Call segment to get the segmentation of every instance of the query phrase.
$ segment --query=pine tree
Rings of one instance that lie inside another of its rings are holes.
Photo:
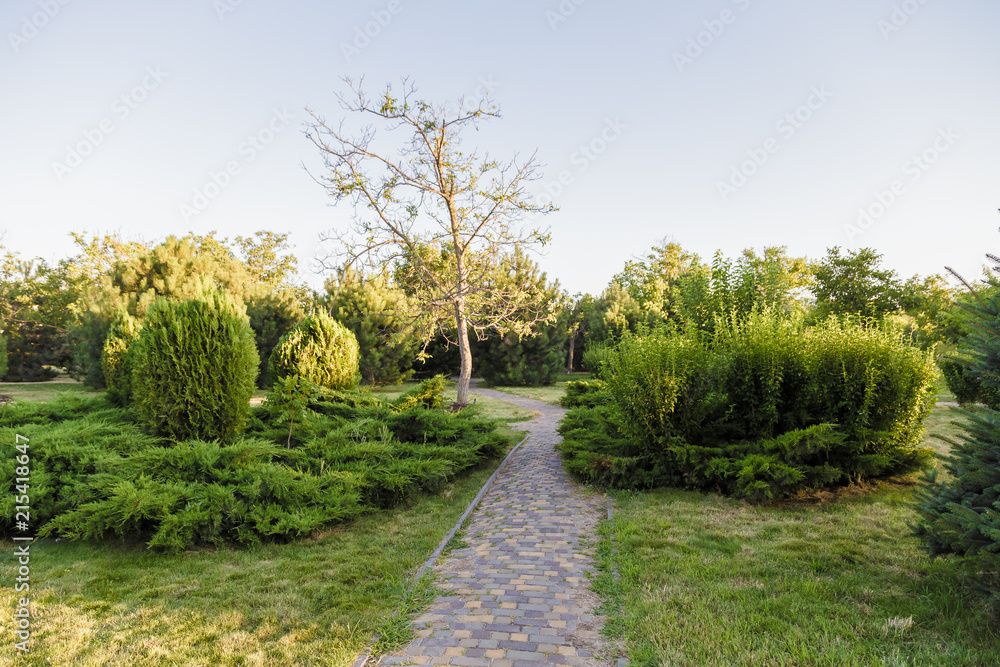
[[[413,374],[413,363],[420,348],[421,341],[416,327],[419,310],[415,302],[384,273],[366,277],[350,269],[340,271],[336,280],[328,280],[326,286],[327,296],[322,300],[334,318],[354,333],[360,347],[359,371],[364,382],[372,384],[397,384]]]
[[[962,425],[964,432],[958,440],[945,439],[952,445],[951,454],[945,458],[943,467],[950,479],[938,479],[935,471],[925,478],[918,507],[922,519],[914,529],[931,555],[956,554],[974,563],[983,574],[983,586],[989,590],[993,609],[1000,613],[1000,481],[1000,411],[984,405],[974,405],[957,411],[968,418]],[[964,283],[977,298],[966,306],[973,326],[964,343],[969,353],[968,365],[987,391],[1000,391],[1000,296],[996,289],[976,290]],[[991,288],[997,287],[1000,282],[992,275],[987,279]],[[1000,269],[1000,257],[988,256]]]
[[[491,334],[476,341],[473,346],[476,357],[480,360],[480,375],[492,385],[536,386],[552,384],[563,371],[569,335],[569,313],[564,294],[560,291],[558,281],[549,284],[545,273],[522,251],[516,250],[495,280],[498,284],[509,283],[515,288],[541,295],[536,303],[552,315],[552,322],[539,325],[531,335],[510,331]]]

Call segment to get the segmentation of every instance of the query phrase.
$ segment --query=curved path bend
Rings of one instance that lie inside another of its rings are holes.
[[[600,630],[604,620],[593,613],[600,600],[589,589],[588,574],[593,571],[592,547],[598,522],[605,514],[603,498],[570,479],[554,446],[561,440],[555,429],[566,410],[543,402],[476,387],[473,393],[510,402],[538,413],[533,420],[513,425],[530,433],[471,516],[464,540],[470,547],[453,550],[445,560],[434,568],[439,574],[439,586],[448,592],[413,622],[417,637],[404,651],[381,658],[380,665],[461,665],[469,667],[524,667],[550,664],[586,667],[616,664],[612,659],[597,657],[605,652]]]

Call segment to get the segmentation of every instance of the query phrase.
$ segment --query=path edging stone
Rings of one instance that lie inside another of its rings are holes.
[[[484,484],[449,533],[444,537],[430,557],[418,570],[409,589],[412,590],[441,554],[450,540],[457,534],[463,524],[475,509],[492,486],[500,472],[505,468],[509,460],[521,446],[530,436],[530,432],[525,434],[521,441],[510,450],[493,473]],[[371,641],[369,645],[355,661],[352,667],[364,667],[371,658],[371,650],[379,638],[377,634]]]

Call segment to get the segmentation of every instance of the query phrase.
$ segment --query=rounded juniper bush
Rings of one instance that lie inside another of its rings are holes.
[[[249,401],[254,391],[259,362],[253,334],[243,306],[226,293],[214,292],[199,298],[182,301],[160,298],[148,308],[132,361],[132,383],[133,403],[154,433],[177,440],[194,439],[229,441],[244,431],[249,410]]]
[[[332,389],[344,389],[357,385],[359,369],[359,344],[354,334],[324,311],[320,310],[312,314],[285,334],[272,351],[269,361],[269,374],[274,379],[297,375],[318,385]]]

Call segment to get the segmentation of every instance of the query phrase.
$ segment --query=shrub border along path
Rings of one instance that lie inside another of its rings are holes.
[[[570,479],[554,446],[560,439],[555,429],[566,410],[552,405],[476,387],[475,394],[507,401],[539,413],[532,421],[516,425],[530,433],[512,455],[472,515],[464,539],[469,546],[453,550],[444,561],[434,567],[440,578],[439,586],[451,594],[437,598],[429,609],[413,623],[418,638],[402,651],[382,658],[380,665],[450,664],[471,667],[511,667],[534,664],[559,664],[584,667],[616,664],[600,633],[604,619],[594,613],[600,601],[586,583],[594,568],[592,537],[606,510],[603,498]]]

